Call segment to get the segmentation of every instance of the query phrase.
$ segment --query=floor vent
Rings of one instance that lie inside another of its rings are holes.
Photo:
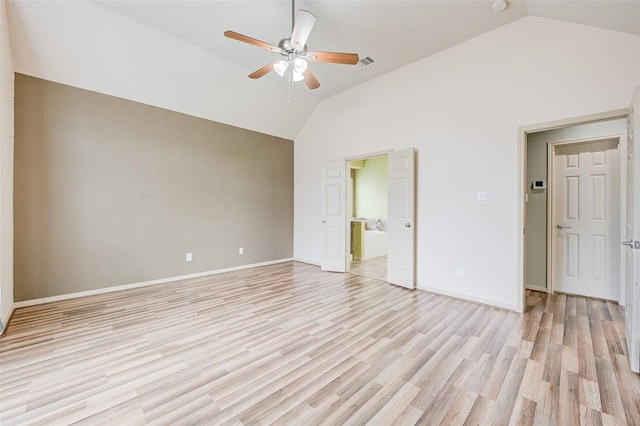
[[[366,56],[362,58],[361,58],[357,65],[360,68],[365,68],[372,65],[376,63],[376,61],[372,58],[370,56]]]

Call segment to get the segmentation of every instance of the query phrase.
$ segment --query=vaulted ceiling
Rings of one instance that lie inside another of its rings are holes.
[[[295,9],[306,9],[317,15],[317,21],[307,44],[311,50],[352,52],[373,58],[376,63],[363,69],[355,66],[313,63],[312,68],[322,86],[311,94],[320,99],[328,97],[432,54],[526,16],[538,16],[636,34],[640,34],[640,1],[623,1],[609,0],[567,1],[545,0],[511,1],[502,13],[491,13],[491,1],[483,0],[459,1],[347,0],[300,0],[295,2]],[[242,67],[247,74],[278,58],[278,54],[223,37],[223,31],[230,29],[275,45],[291,32],[292,3],[288,1],[260,0],[256,1],[120,1],[106,0],[97,2],[105,7],[162,31],[223,58]],[[286,80],[272,73],[265,77],[286,84]]]
[[[293,140],[322,100],[491,31],[502,31],[508,26],[545,18],[640,35],[640,1],[610,0],[512,0],[501,14],[491,12],[492,0],[296,0],[295,9],[307,9],[317,16],[317,20],[307,44],[314,51],[354,52],[375,59],[375,64],[365,68],[350,65],[311,63],[310,67],[322,85],[312,92],[302,83],[296,83],[294,92],[287,91],[287,80],[272,72],[258,81],[247,78],[250,73],[279,58],[278,54],[224,37],[224,31],[231,30],[274,44],[291,33],[292,3],[286,0],[11,0],[6,2],[14,66],[16,72],[168,109]],[[294,102],[287,103],[288,92]]]

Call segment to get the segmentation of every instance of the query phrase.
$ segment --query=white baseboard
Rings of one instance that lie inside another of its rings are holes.
[[[513,311],[520,313],[516,305],[508,304],[503,303],[492,300],[471,296],[455,292],[447,291],[441,289],[425,286],[417,286],[417,289],[421,290],[425,290],[434,293],[455,298],[473,302],[497,308]]]
[[[236,271],[287,262],[295,260],[292,258],[288,258],[227,268],[191,274],[135,283],[127,284],[104,288],[73,293],[62,295],[17,302],[13,303],[13,309],[30,306],[87,296],[107,293],[165,283],[183,280],[196,278],[223,273]]]
[[[436,288],[425,286],[419,286],[415,287],[420,290],[423,290],[438,294],[469,301],[493,307],[513,311],[520,313],[516,305],[502,303],[487,299],[479,298],[455,292],[446,291]],[[299,258],[293,258],[294,261],[305,263],[320,267],[322,264],[312,261]]]
[[[316,266],[321,267],[321,263],[319,263],[314,261],[298,258],[294,258],[293,261],[304,263]]]

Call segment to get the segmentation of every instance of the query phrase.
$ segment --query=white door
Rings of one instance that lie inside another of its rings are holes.
[[[553,201],[552,227],[553,232],[552,261],[552,283],[554,290],[569,293],[618,301],[619,286],[618,275],[619,256],[618,167],[618,139],[566,145],[555,147],[553,178]]]
[[[322,211],[323,241],[323,252],[321,269],[325,271],[342,272],[346,271],[345,239],[346,241],[345,226],[346,222],[345,167],[345,161],[333,161],[325,164],[323,172]]]
[[[388,251],[387,258],[388,264],[387,268],[388,282],[409,288],[414,288],[415,281],[414,274],[414,185],[414,153],[413,149],[391,152],[388,157],[388,171],[389,175],[388,184],[389,191],[388,230]]]
[[[626,271],[625,275],[626,279],[625,285],[626,295],[625,318],[625,333],[631,368],[634,372],[640,372],[640,206],[634,205],[634,201],[640,203],[640,148],[640,87],[636,87],[630,110],[628,127],[627,150],[627,210],[626,237],[623,243],[626,247],[625,260]]]

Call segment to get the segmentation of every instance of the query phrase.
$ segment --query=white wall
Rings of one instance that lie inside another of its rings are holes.
[[[295,206],[294,257],[319,264],[322,250],[320,211],[321,169],[324,162],[394,148],[399,149],[412,146],[417,149],[417,286],[422,288],[515,309],[522,279],[518,272],[519,254],[520,160],[519,127],[532,124],[628,107],[634,85],[640,84],[640,37],[633,35],[534,17],[528,17],[456,46],[324,101],[320,104],[296,139],[295,154]],[[487,190],[489,199],[483,202],[475,200],[477,190]],[[465,267],[465,278],[458,277],[457,267]]]
[[[318,102],[304,89],[295,92],[292,104],[286,104],[288,92],[286,86],[270,80],[250,81],[247,76],[249,71],[189,44],[92,2],[84,1],[22,1],[7,3],[14,55],[15,72],[127,99],[255,131],[293,140]],[[273,107],[274,100],[280,100],[277,109]]]
[[[4,331],[3,327],[6,326],[11,313],[13,302],[13,147],[14,127],[13,123],[14,111],[14,74],[6,12],[5,2],[0,2],[0,322],[0,332]]]

